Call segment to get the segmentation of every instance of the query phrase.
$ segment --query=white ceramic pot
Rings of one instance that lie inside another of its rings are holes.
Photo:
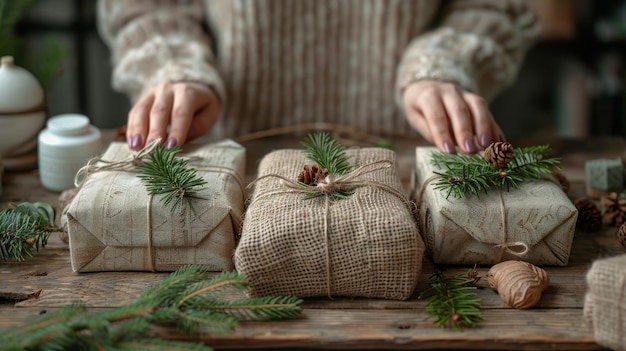
[[[34,147],[39,132],[45,124],[46,117],[44,92],[39,82],[31,73],[15,64],[12,56],[3,56],[0,61],[0,154],[7,156],[17,155]]]

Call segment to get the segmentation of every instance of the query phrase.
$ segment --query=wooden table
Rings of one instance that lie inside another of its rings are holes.
[[[463,332],[438,328],[425,316],[426,301],[417,299],[416,295],[428,285],[428,278],[433,272],[433,265],[426,259],[415,297],[407,301],[389,301],[373,299],[323,298],[305,299],[302,318],[268,322],[243,322],[232,335],[212,334],[194,338],[172,329],[162,328],[155,331],[160,337],[185,340],[200,339],[216,349],[444,349],[597,350],[603,348],[595,343],[591,327],[584,323],[582,312],[586,288],[585,274],[594,259],[624,253],[615,236],[616,228],[607,228],[603,232],[594,234],[576,233],[570,262],[567,267],[545,267],[552,282],[537,306],[529,311],[507,308],[494,290],[488,288],[486,279],[480,279],[478,293],[482,301],[483,321],[474,329],[467,329]],[[47,247],[25,262],[0,262],[0,296],[4,297],[0,306],[0,331],[17,326],[38,316],[43,311],[54,311],[76,300],[84,301],[89,309],[97,311],[122,305],[136,299],[145,288],[164,277],[166,273],[112,272],[78,274],[71,271],[68,247],[57,234],[53,234]],[[552,147],[555,153],[561,156],[564,172],[573,184],[568,195],[573,198],[585,195],[583,163],[589,159],[621,156],[625,149],[623,139],[616,138],[585,141],[553,142]],[[36,171],[7,173],[3,177],[4,194],[0,199],[0,209],[5,208],[10,201],[44,201],[56,205],[59,194],[42,189]],[[247,180],[253,179],[258,159],[269,150],[287,147],[299,148],[301,138],[270,138],[242,142],[248,149]],[[408,190],[411,173],[414,166],[414,150],[417,140],[403,139],[392,140],[397,147],[402,178]],[[450,266],[445,273],[453,274],[467,271],[468,267]],[[479,267],[479,274],[484,277],[489,267]],[[527,140],[520,143],[536,144]]]

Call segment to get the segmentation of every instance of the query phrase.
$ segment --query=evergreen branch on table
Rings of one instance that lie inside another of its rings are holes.
[[[435,324],[439,327],[444,328],[454,328],[461,331],[465,327],[473,328],[482,320],[481,309],[481,301],[477,294],[469,291],[476,289],[475,283],[478,279],[475,267],[464,274],[460,274],[450,277],[445,277],[440,271],[436,271],[430,279],[431,285],[419,295],[418,299],[430,298],[427,304],[427,316],[436,318]]]
[[[0,211],[0,260],[9,260],[24,261],[27,257],[32,257],[33,251],[37,251],[45,246],[52,231],[59,230],[53,226],[54,222],[54,211],[51,205],[41,202],[32,203],[24,202]]]
[[[301,300],[294,297],[283,297],[245,298],[235,301],[219,301],[210,293],[223,289],[227,286],[241,293],[250,287],[243,276],[233,273],[224,273],[210,279],[204,270],[196,266],[188,266],[179,269],[148,290],[134,302],[111,310],[93,314],[88,314],[83,304],[71,305],[53,314],[43,316],[22,326],[6,332],[0,336],[0,344],[4,350],[56,350],[79,349],[135,350],[143,348],[152,349],[183,350],[212,350],[207,346],[188,342],[165,340],[156,338],[148,339],[147,335],[155,325],[164,325],[175,326],[188,333],[196,333],[201,330],[223,333],[232,332],[240,320],[253,316],[263,320],[295,317],[301,313]],[[238,305],[248,307],[251,312],[238,314],[225,312],[225,307]],[[209,300],[209,305],[202,305]]]
[[[490,187],[494,186],[508,190],[512,188],[519,188],[519,184],[527,180],[540,179],[553,171],[560,169],[560,158],[546,158],[551,149],[546,145],[541,146],[523,147],[515,149],[512,157],[505,168],[497,169],[492,166],[482,157],[478,155],[448,154],[437,152],[432,153],[431,164],[441,170],[433,172],[441,177],[434,184],[434,189],[446,192],[446,198],[452,195],[456,198],[461,198],[468,194],[478,195],[482,192],[486,194]]]
[[[196,169],[187,167],[188,160],[176,156],[182,150],[178,147],[168,150],[161,144],[149,153],[149,160],[143,162],[136,167],[142,174],[138,176],[146,186],[148,194],[153,195],[164,195],[161,199],[163,205],[167,207],[171,204],[170,208],[172,213],[181,206],[184,199],[190,203],[192,198],[203,198],[197,195],[197,187],[203,186],[207,183],[203,178],[198,175]]]

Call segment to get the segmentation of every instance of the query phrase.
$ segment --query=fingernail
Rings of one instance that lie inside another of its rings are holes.
[[[454,146],[450,141],[444,141],[442,145],[445,152],[451,154],[457,153],[456,152]]]
[[[485,133],[484,133],[480,136],[479,141],[480,139],[480,144],[482,147],[486,147],[490,145],[491,143],[491,138],[489,134]]]
[[[169,138],[167,142],[166,149],[169,150],[175,147],[176,147],[178,142],[176,138]]]
[[[466,149],[468,153],[473,154],[477,152],[477,148],[473,140],[469,139],[466,139],[464,143]]]
[[[130,140],[130,141],[129,145],[131,149],[134,149],[140,146],[142,142],[142,136],[139,134],[135,134]]]

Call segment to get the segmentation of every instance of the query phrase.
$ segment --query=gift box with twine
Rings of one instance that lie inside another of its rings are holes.
[[[325,188],[342,189],[353,193],[346,199],[338,199],[325,195],[311,198],[311,189],[298,184],[296,180],[304,165],[311,163],[303,150],[280,150],[272,152],[262,159],[244,220],[241,239],[235,253],[235,266],[239,272],[246,275],[252,287],[251,294],[256,296],[275,295],[293,295],[301,297],[322,296],[346,296],[404,300],[412,295],[420,273],[424,248],[414,215],[414,207],[404,193],[398,173],[395,151],[379,148],[357,148],[345,150],[352,169],[348,174],[326,178]]]
[[[148,147],[137,153],[131,151],[125,143],[113,142],[102,156],[85,167],[80,171],[79,190],[65,211],[72,268],[78,272],[113,271],[173,271],[184,265],[200,265],[211,271],[226,271],[235,268],[232,259],[244,209],[245,189],[242,178],[245,171],[245,148],[229,139],[207,145],[189,143],[176,157],[188,158],[188,166],[194,168],[207,183],[197,191],[197,196],[172,211],[159,200],[159,195],[149,195],[135,168],[148,154]]]
[[[523,181],[518,188],[502,189],[493,186],[487,193],[469,194],[461,198],[447,197],[446,192],[435,188],[436,180],[441,177],[435,173],[438,169],[431,163],[432,153],[438,150],[433,147],[417,147],[416,152],[416,176],[414,180],[414,198],[419,210],[420,229],[423,234],[427,252],[436,264],[494,264],[507,260],[522,260],[538,265],[548,265],[563,266],[568,263],[578,213],[576,208],[555,179]]]

